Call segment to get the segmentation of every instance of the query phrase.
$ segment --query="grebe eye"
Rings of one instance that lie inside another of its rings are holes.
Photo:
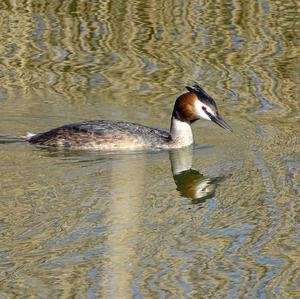
[[[204,106],[202,106],[202,110],[206,111],[208,109]]]

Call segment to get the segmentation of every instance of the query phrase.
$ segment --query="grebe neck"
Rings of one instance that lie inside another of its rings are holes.
[[[192,129],[189,123],[184,121],[182,121],[173,116],[172,115],[171,122],[170,134],[175,147],[183,147],[191,145],[194,141],[193,136]]]

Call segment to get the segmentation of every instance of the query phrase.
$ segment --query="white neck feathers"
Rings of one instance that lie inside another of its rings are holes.
[[[188,146],[194,143],[192,129],[189,123],[185,122],[179,120],[174,117],[172,117],[171,122],[170,134],[172,138],[172,141],[174,145],[174,147],[178,148]]]

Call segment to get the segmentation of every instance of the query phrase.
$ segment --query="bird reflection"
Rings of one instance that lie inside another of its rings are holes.
[[[193,147],[187,147],[185,148],[170,150],[169,155],[173,177],[175,183],[178,191],[182,197],[191,199],[191,204],[201,204],[207,201],[206,200],[215,196],[215,193],[218,183],[223,179],[219,177],[210,178],[205,176],[198,171],[192,168],[193,151]],[[36,149],[43,152],[48,156],[60,156],[58,157],[69,159],[84,163],[106,160],[112,157],[114,161],[118,156],[120,161],[120,157],[127,158],[131,156],[127,153],[126,155],[114,152],[113,154],[109,152],[100,153],[96,152],[62,150],[55,148],[38,148]],[[142,154],[140,151],[136,153]]]
[[[206,177],[198,171],[192,168],[192,163],[193,151],[192,147],[175,150],[170,151],[170,157],[171,165],[174,181],[181,196],[190,199],[193,204],[199,204],[203,203],[208,199],[214,197],[218,182],[222,179],[218,177],[212,178]]]

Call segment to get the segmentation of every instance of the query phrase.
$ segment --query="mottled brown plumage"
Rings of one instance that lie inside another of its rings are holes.
[[[169,144],[171,141],[171,137],[169,133],[165,131],[129,122],[104,120],[97,120],[71,124],[70,124],[30,137],[28,141],[31,143],[46,146],[59,146],[75,148],[79,149],[83,148],[90,149],[102,149],[102,150],[134,148],[138,149],[147,147],[150,148],[161,147],[162,144]]]

